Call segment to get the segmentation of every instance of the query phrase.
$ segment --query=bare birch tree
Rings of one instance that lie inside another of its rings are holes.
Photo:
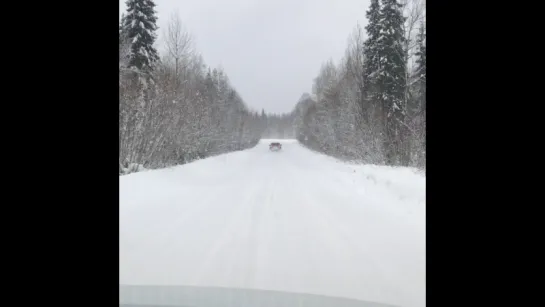
[[[188,65],[188,62],[192,55],[193,51],[193,41],[191,36],[185,28],[177,12],[171,14],[167,28],[164,34],[164,41],[166,48],[168,58],[174,61],[174,73],[172,83],[174,94],[178,91],[181,84],[185,81],[180,78],[180,71]]]

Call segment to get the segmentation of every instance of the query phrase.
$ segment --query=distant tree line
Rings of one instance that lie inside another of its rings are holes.
[[[295,130],[294,121],[295,117],[293,113],[277,114],[266,114],[263,109],[261,117],[263,126],[262,133],[262,138],[271,139],[294,139],[296,134]]]
[[[355,160],[367,163],[409,166],[425,168],[426,154],[426,57],[425,2],[421,0],[372,0],[367,14],[368,24],[365,28],[367,36],[365,40],[362,28],[357,26],[351,36],[344,58],[336,66],[331,59],[324,63],[314,81],[312,95],[305,94],[300,100],[293,112],[297,139],[310,148],[340,158]]]

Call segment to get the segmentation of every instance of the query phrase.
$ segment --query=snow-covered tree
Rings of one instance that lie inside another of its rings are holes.
[[[364,43],[363,51],[365,60],[365,65],[363,73],[364,77],[363,77],[365,85],[364,92],[364,96],[367,101],[372,101],[378,104],[377,94],[380,90],[376,81],[381,68],[380,53],[380,41],[382,33],[381,8],[379,0],[372,0],[369,9],[366,13],[368,23],[365,29],[367,33],[367,39]]]
[[[126,31],[124,31],[124,27],[123,26],[125,22],[126,19],[125,14],[122,14],[119,27],[119,60],[120,78],[124,73],[128,66],[128,62],[130,53],[130,44],[127,35]]]
[[[413,157],[419,167],[425,167],[426,137],[426,55],[425,32],[425,25],[423,21],[420,26],[419,33],[417,37],[416,65],[411,80],[414,94],[411,98],[410,113],[412,121],[413,144],[412,149]]]
[[[385,153],[388,164],[394,164],[409,165],[409,155],[407,146],[408,136],[409,136],[405,121],[405,113],[406,61],[406,51],[404,47],[405,38],[404,27],[405,18],[402,14],[400,3],[396,0],[383,0],[380,13],[381,33],[378,43],[381,69],[378,78],[378,82],[380,89],[380,98],[382,105],[384,114],[386,135],[385,142]]]
[[[416,81],[418,85],[418,89],[419,95],[422,101],[422,109],[425,109],[426,105],[425,103],[426,97],[426,40],[425,25],[422,21],[419,31],[419,34],[417,38],[417,43],[418,49],[415,55],[417,56],[416,62],[416,66],[415,73]]]
[[[153,70],[153,66],[160,59],[154,45],[157,36],[156,33],[157,27],[156,23],[157,19],[155,9],[155,3],[151,0],[126,0],[127,10],[121,32],[125,32],[128,39],[131,45],[129,59],[129,67],[134,67],[142,71],[148,72]]]

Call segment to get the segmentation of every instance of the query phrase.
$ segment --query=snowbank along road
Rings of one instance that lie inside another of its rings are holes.
[[[316,294],[350,298],[409,307],[425,306],[425,176],[407,168],[347,164],[309,150],[293,140],[278,140],[283,146],[280,152],[270,152],[268,146],[272,140],[263,140],[255,147],[248,150],[226,154],[167,169],[141,172],[120,177],[120,285],[176,285],[232,287]]]

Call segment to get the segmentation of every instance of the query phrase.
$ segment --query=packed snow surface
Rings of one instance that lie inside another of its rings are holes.
[[[365,165],[352,165],[309,150],[293,140],[263,140],[255,147],[248,150],[226,154],[175,167],[120,176],[120,285],[166,285],[211,286],[283,291],[343,297],[409,307],[425,306],[425,176],[412,169]],[[272,153],[267,146],[274,141],[282,142],[282,150]]]

